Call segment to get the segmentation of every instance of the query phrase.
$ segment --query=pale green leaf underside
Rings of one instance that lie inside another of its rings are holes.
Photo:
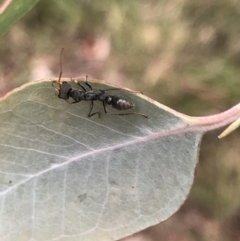
[[[7,31],[12,25],[16,22],[30,10],[39,0],[15,0],[9,1],[4,0],[6,1],[2,1],[0,7],[3,7],[3,3],[11,2],[9,4],[4,10],[0,15],[0,35]]]
[[[148,101],[140,95],[131,94],[125,91],[115,91],[114,95],[120,93],[135,103],[136,111],[149,115],[148,119],[136,115],[120,116],[102,114],[100,120],[96,115],[88,119],[89,101],[70,105],[55,96],[50,82],[45,81],[29,85],[13,93],[0,102],[0,190],[0,230],[1,238],[6,241],[38,241],[55,240],[64,241],[115,240],[141,230],[166,219],[174,213],[185,200],[193,181],[198,152],[198,146],[202,135],[201,131],[190,131],[188,121],[158,107],[153,101]],[[102,105],[97,104],[94,109],[103,112]],[[98,83],[92,83],[97,90],[101,87]],[[112,107],[108,107],[108,111],[112,111]]]

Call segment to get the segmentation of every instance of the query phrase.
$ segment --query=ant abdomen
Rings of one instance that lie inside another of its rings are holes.
[[[119,96],[113,95],[115,96],[108,96],[105,98],[105,102],[109,105],[112,105],[112,107],[118,110],[125,110],[130,109],[134,107],[133,103],[132,103],[124,98],[125,97]]]

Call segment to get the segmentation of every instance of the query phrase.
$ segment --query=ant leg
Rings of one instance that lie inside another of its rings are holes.
[[[68,99],[66,100],[65,100],[68,104],[72,104],[79,103],[81,101],[76,101],[72,102]]]
[[[66,100],[65,100],[68,104],[72,104],[76,102],[72,102],[68,99]]]
[[[88,83],[88,75],[86,75],[85,83],[90,89],[91,90],[92,90],[92,86]]]
[[[98,114],[99,119],[100,117],[100,112],[96,112],[91,114],[91,112],[93,108],[93,101],[91,101],[90,110],[88,116],[88,117],[92,117],[93,115]]]
[[[103,104],[104,112],[107,113],[106,106],[106,104],[103,100]]]
[[[84,86],[82,85],[78,82],[77,84],[82,88],[84,92],[87,92]]]
[[[77,80],[74,80],[71,76],[71,81],[73,81],[82,88],[84,92],[87,92],[84,86],[80,84]]]
[[[93,101],[91,101],[90,108],[89,112],[88,117],[91,117],[91,112],[93,108]]]
[[[79,101],[75,101],[73,102],[69,102],[67,103],[73,104],[81,102]]]
[[[110,114],[113,115],[129,115],[133,114],[142,116],[146,118],[147,118],[149,117],[144,114],[136,112],[132,112],[130,113],[122,113]]]

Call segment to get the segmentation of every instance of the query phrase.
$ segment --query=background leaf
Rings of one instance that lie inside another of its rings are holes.
[[[88,74],[90,77],[104,79],[118,85],[141,90],[147,95],[164,104],[183,113],[196,116],[208,115],[221,112],[236,104],[239,100],[239,78],[240,72],[239,43],[240,33],[238,24],[240,19],[238,1],[217,0],[211,0],[204,4],[200,1],[185,0],[181,1],[170,0],[156,1],[122,1],[115,0],[89,1],[72,0],[70,5],[66,0],[41,0],[38,4],[5,34],[1,36],[0,51],[0,97],[12,89],[34,79],[39,79],[59,75],[59,53],[61,48],[65,47],[63,72],[65,76],[80,76]],[[198,168],[193,186],[185,204],[167,221],[139,233],[139,240],[158,241],[160,236],[162,240],[195,240],[199,239],[224,241],[239,239],[240,193],[239,136],[240,128],[233,133],[220,141],[217,137],[221,132],[210,132],[205,135],[202,143]],[[199,222],[192,222],[192,217]],[[134,239],[129,237],[128,241]]]
[[[0,4],[0,35],[7,31],[10,27],[28,12],[39,0],[17,0],[9,1],[5,0],[7,1],[2,1]]]
[[[149,116],[149,119],[133,115],[125,116],[103,115],[100,119],[96,116],[87,118],[90,103],[86,102],[70,105],[55,96],[50,83],[45,81],[28,85],[7,96],[0,104],[0,120],[1,124],[0,135],[0,184],[1,190],[0,194],[1,214],[0,232],[4,240],[80,240],[110,240],[122,238],[166,219],[174,213],[185,200],[192,184],[198,153],[198,147],[204,129],[191,129],[189,120],[184,116],[141,95],[131,94],[125,91],[118,91],[136,104],[136,110]],[[94,89],[107,88],[104,84],[94,83]],[[102,111],[102,105],[95,105],[95,109]]]

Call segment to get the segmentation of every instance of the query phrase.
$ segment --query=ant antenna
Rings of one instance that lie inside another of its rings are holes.
[[[56,80],[52,82],[52,86],[56,94],[59,94],[59,90],[54,86],[54,82],[55,83],[60,86],[62,85],[61,81],[62,73],[62,69],[63,55],[64,48],[61,49],[60,58],[60,73],[59,78],[56,82]]]
[[[59,78],[57,82],[60,86],[61,82],[61,80],[60,82],[62,75],[62,69],[63,55],[64,48],[61,49],[60,58],[60,73]]]

